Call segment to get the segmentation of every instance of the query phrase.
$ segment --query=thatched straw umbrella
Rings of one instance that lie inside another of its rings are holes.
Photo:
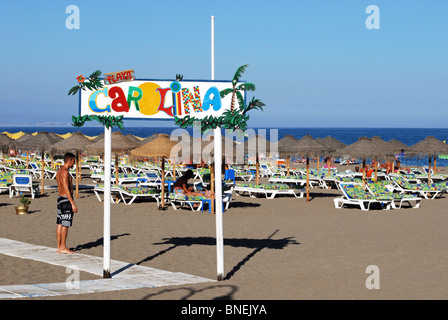
[[[29,133],[25,133],[18,138],[14,140],[13,141],[11,146],[16,149],[21,148],[25,148],[24,146],[26,145],[26,141],[31,138],[34,137],[33,135]]]
[[[434,173],[436,173],[436,158],[438,154],[444,154],[448,153],[448,146],[440,140],[432,136],[428,136],[428,137],[421,141],[413,145],[407,149],[407,153],[415,155],[428,155],[428,184],[430,183],[432,160],[434,157]]]
[[[104,143],[104,132],[96,136],[91,138],[91,141],[95,143],[99,141],[103,141]],[[103,148],[104,150],[104,145]]]
[[[410,148],[407,145],[400,141],[396,139],[393,139],[388,141],[397,151],[407,150],[405,149]]]
[[[77,159],[76,166],[76,198],[80,197],[79,196],[79,185],[80,163],[81,165],[80,157],[80,153],[85,150],[90,145],[94,143],[79,131],[78,131],[67,138],[56,143],[52,148],[53,153],[59,153],[72,152],[76,155]]]
[[[0,147],[2,151],[3,155],[2,160],[3,164],[5,161],[5,150],[8,150],[14,140],[15,139],[10,138],[7,134],[2,134],[4,133],[0,134]]]
[[[285,157],[286,159],[287,164],[288,168],[288,172],[287,172],[289,175],[290,157],[299,153],[301,151],[296,149],[298,140],[294,136],[290,135],[285,135],[283,138],[272,144],[275,145],[278,152],[281,157]]]
[[[327,161],[328,173],[330,174],[331,170],[330,165],[330,155],[334,154],[336,150],[340,150],[346,146],[346,144],[342,142],[337,139],[330,136],[328,136],[324,138],[316,138],[316,140],[327,148],[327,152],[326,153],[327,157]]]
[[[327,147],[321,144],[317,141],[311,136],[307,134],[307,135],[298,140],[292,136],[288,135],[278,141],[278,148],[279,154],[287,155],[288,157],[292,155],[299,154],[304,154],[306,157],[306,201],[309,202],[309,157],[313,155],[322,155],[327,151]]]
[[[152,134],[152,135],[145,138],[141,141],[142,145],[143,145],[149,142],[154,140],[154,139],[158,138],[160,133],[156,133]]]
[[[134,135],[130,133],[125,136],[132,140],[141,144],[143,140],[144,139],[140,139]]]
[[[129,154],[130,151],[140,146],[140,144],[132,140],[125,136],[119,131],[114,131],[116,132],[112,132],[111,139],[111,152],[115,155],[116,183],[118,186],[118,175],[119,171],[118,164],[118,156],[121,155]],[[86,147],[86,151],[91,154],[103,155],[104,151],[104,134],[102,134],[102,138],[99,139],[92,144]]]
[[[366,158],[373,158],[382,152],[381,151],[379,145],[373,142],[371,138],[364,137],[360,137],[357,141],[335,152],[340,155],[348,155],[363,158],[362,166],[363,164],[362,171],[362,182],[364,188],[365,186],[365,176]]]
[[[33,137],[33,135],[29,133],[25,133],[16,139],[12,138],[14,139],[11,144],[11,148],[16,149],[26,150],[27,156],[27,161],[26,165],[28,165],[29,161],[29,149],[26,147],[25,146],[27,140]]]
[[[178,143],[170,140],[169,134],[159,134],[157,138],[149,142],[130,151],[130,154],[135,157],[145,158],[148,157],[162,157],[162,170],[161,177],[162,175],[161,197],[162,197],[161,204],[161,209],[165,209],[165,205],[164,201],[165,195],[164,191],[165,173],[165,159],[170,157],[172,148]]]
[[[50,152],[53,145],[59,141],[63,139],[62,138],[44,131],[37,133],[35,136],[31,135],[26,138],[24,136],[16,141],[16,146],[18,146],[30,150],[35,150],[41,153],[41,189],[40,193],[44,195],[44,170],[45,166],[44,157],[45,152]]]
[[[373,137],[372,138],[372,142],[376,144],[379,150],[379,151],[375,157],[374,155],[375,162],[382,158],[386,159],[387,162],[391,161],[392,167],[392,171],[393,173],[394,160],[395,160],[394,156],[397,151],[396,147],[391,143],[384,140],[379,137],[381,136],[375,136]],[[376,162],[375,169],[375,181],[377,181],[377,164]]]

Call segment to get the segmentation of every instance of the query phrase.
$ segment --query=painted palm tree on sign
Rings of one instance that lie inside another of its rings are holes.
[[[239,111],[235,111],[227,110],[223,113],[223,117],[227,120],[221,124],[222,128],[227,129],[239,129],[243,130],[243,131],[247,129],[247,121],[249,120],[249,116],[248,111],[256,109],[263,111],[263,107],[265,104],[260,100],[253,97],[247,106],[243,103],[239,106]]]
[[[251,83],[244,83],[237,86],[238,83],[240,78],[245,71],[248,65],[249,64],[247,64],[238,68],[236,71],[232,81],[232,88],[225,89],[220,92],[221,98],[223,98],[230,93],[232,93],[231,104],[231,108],[229,109],[233,112],[235,104],[235,99],[238,99],[239,107],[244,106],[244,100],[241,91],[254,91],[255,89],[255,85]]]

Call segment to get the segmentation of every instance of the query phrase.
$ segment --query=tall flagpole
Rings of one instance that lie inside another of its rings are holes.
[[[217,280],[223,280],[224,269],[223,234],[223,219],[222,190],[222,139],[221,128],[219,127],[214,129],[214,154],[215,176],[215,195],[216,225],[216,234],[217,256]],[[215,81],[214,58],[214,16],[211,16],[211,79]]]

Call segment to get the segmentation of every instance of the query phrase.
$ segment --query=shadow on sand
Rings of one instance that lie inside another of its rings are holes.
[[[279,230],[277,230],[267,238],[259,239],[236,238],[224,239],[224,246],[237,247],[242,247],[254,250],[236,265],[232,269],[224,278],[224,280],[228,280],[246,263],[259,252],[264,249],[283,249],[289,245],[293,244],[296,245],[301,244],[289,237],[278,239],[272,239]],[[211,246],[216,246],[216,239],[212,237],[173,237],[163,239],[164,241],[159,243],[155,243],[155,245],[171,245],[171,246],[163,250],[136,263],[138,265],[151,260],[176,248],[184,246],[202,245]]]

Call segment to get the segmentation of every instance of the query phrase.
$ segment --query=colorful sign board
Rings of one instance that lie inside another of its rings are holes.
[[[129,119],[171,119],[175,116],[181,118],[188,115],[200,119],[210,115],[219,116],[226,110],[230,108],[232,94],[220,98],[220,90],[232,88],[232,81],[195,81],[183,80],[179,81],[159,80],[135,80],[109,84],[100,89],[92,91],[88,90],[80,90],[80,115],[115,116],[122,116]]]

